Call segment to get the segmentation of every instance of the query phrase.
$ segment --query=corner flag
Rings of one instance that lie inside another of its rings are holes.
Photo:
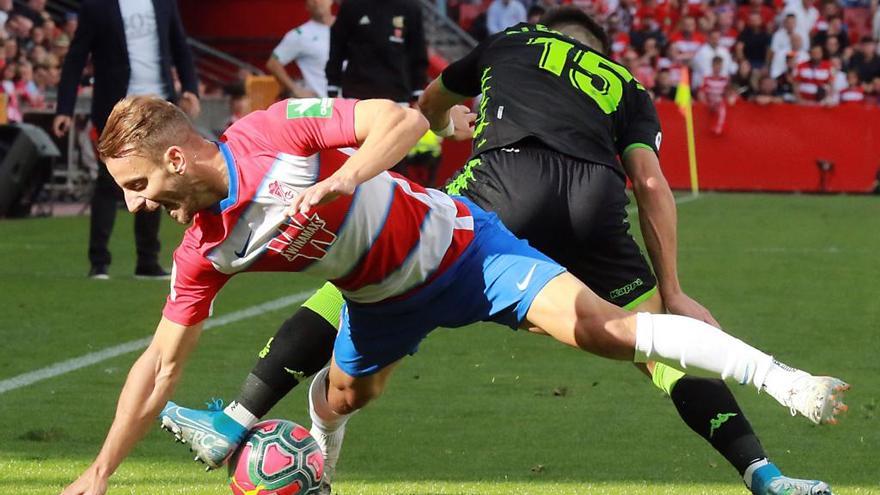
[[[681,68],[681,75],[679,83],[676,90],[675,101],[685,118],[689,165],[692,193],[695,195],[699,193],[694,131],[689,71],[687,67]]]

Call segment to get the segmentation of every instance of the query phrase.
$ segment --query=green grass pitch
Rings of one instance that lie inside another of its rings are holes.
[[[592,494],[747,494],[734,469],[680,421],[671,403],[628,363],[611,362],[563,347],[548,339],[483,324],[457,330],[438,330],[398,370],[385,396],[352,419],[335,486],[341,495]],[[795,365],[851,381],[850,412],[837,427],[815,427],[747,387],[732,387],[774,461],[790,476],[824,478],[841,494],[880,494],[880,202],[877,197],[708,194],[679,207],[680,271],[685,290],[708,306],[727,330]],[[0,222],[0,380],[151,334],[167,291],[167,283],[134,281],[131,217],[121,211],[111,246],[115,257],[110,282],[88,281],[86,256],[87,218],[40,219]],[[0,395],[0,494],[54,494],[74,478],[91,462],[112,418],[117,394],[136,353],[131,353]],[[288,307],[207,331],[174,398],[193,407],[214,396],[231,399],[267,338],[294,308]],[[110,494],[228,494],[224,472],[204,473],[185,449],[156,427],[111,480]],[[217,316],[318,286],[319,281],[284,274],[236,276],[214,304]],[[308,423],[305,387],[299,387],[269,415]],[[163,225],[164,246],[169,253],[182,230],[169,222]]]

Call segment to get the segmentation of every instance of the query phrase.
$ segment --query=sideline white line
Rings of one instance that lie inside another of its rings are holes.
[[[152,340],[152,336],[138,339],[74,358],[59,362],[43,368],[0,381],[0,394],[4,393],[68,373],[118,356],[142,349],[147,347]],[[314,289],[280,298],[210,319],[204,325],[204,330],[212,329],[257,316],[269,312],[285,308],[304,301],[314,293]]]
[[[674,197],[675,204],[679,205],[695,201],[705,197],[705,193],[701,194],[692,194],[685,196]],[[632,204],[626,207],[627,213],[632,213],[637,211],[637,204]],[[631,200],[635,201],[634,196]]]

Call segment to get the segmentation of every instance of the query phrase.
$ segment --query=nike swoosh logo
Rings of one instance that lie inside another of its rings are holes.
[[[528,286],[531,280],[535,270],[537,266],[537,263],[534,263],[527,275],[523,280],[516,284],[517,288],[521,291],[524,291]]]
[[[246,253],[248,245],[249,245],[253,232],[251,229],[248,234],[248,236],[241,250],[239,251],[234,252],[235,255],[240,258],[244,257]]]

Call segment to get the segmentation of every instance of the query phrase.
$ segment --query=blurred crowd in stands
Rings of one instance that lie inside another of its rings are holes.
[[[877,0],[448,0],[447,14],[478,41],[521,21],[536,22],[544,11],[562,3],[574,3],[602,21],[611,37],[613,58],[626,67],[659,99],[673,99],[684,67],[690,67],[692,87],[703,101],[731,104],[743,99],[761,104],[786,103],[837,105],[863,104],[880,105],[880,60],[877,41],[880,36],[880,11]],[[0,40],[3,52],[0,63],[0,93],[6,94],[8,119],[18,121],[24,109],[46,109],[53,101],[63,62],[78,24],[76,12],[54,17],[46,11],[46,0],[31,0],[14,4],[12,0],[0,0]],[[82,85],[88,92],[90,77],[87,68]]]
[[[47,105],[47,100],[54,100],[54,94],[60,79],[61,67],[77,25],[77,15],[73,13],[66,14],[63,18],[53,18],[45,9],[46,0],[30,0],[25,4],[13,5],[13,0],[0,0],[0,41],[4,55],[0,59],[0,93],[6,94],[8,118],[13,121],[20,121],[23,108],[44,109]]]
[[[761,104],[780,103],[820,104],[825,105],[880,104],[880,61],[877,41],[880,36],[880,11],[876,0],[474,0],[449,0],[446,13],[479,41],[518,22],[536,22],[546,10],[562,3],[573,3],[603,22],[611,38],[613,58],[626,67],[647,87],[652,89],[655,99],[673,99],[684,67],[690,68],[692,86],[702,101],[734,103],[741,99]]]

